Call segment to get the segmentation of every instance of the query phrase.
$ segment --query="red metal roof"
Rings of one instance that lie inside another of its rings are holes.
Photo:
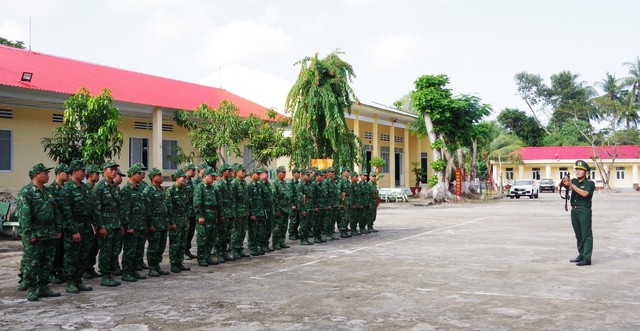
[[[88,88],[92,95],[98,94],[104,87],[111,90],[113,98],[118,101],[183,110],[193,110],[203,103],[215,108],[224,100],[228,100],[238,107],[241,116],[246,117],[252,112],[263,119],[266,108],[222,89],[139,73],[50,55],[8,47],[0,46],[0,85],[5,85],[23,88],[56,92],[73,95],[82,87]],[[33,72],[32,82],[26,83],[20,80],[23,72]]]
[[[593,149],[589,146],[561,146],[559,147],[526,147],[520,150],[519,152],[523,161],[528,160],[537,160],[560,159],[566,160],[589,159],[593,156]],[[640,159],[640,146],[630,145],[623,145],[618,147],[617,152],[617,159]],[[597,151],[603,159],[608,159],[610,158],[603,147],[598,147]],[[612,152],[614,150],[613,146],[607,147],[607,151]]]

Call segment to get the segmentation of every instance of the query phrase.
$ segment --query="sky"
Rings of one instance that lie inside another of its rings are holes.
[[[318,53],[321,58],[338,48],[344,53],[341,57],[352,65],[356,74],[352,86],[359,101],[371,105],[390,105],[412,90],[414,81],[424,74],[447,74],[450,79],[450,88],[454,95],[466,94],[475,95],[494,108],[494,117],[504,108],[527,110],[526,104],[516,95],[515,74],[524,71],[542,75],[547,81],[552,74],[567,70],[579,75],[579,80],[591,85],[603,79],[608,71],[619,78],[628,76],[627,62],[634,62],[640,54],[637,15],[640,11],[640,1],[548,0],[526,1],[500,0],[327,0],[320,1],[292,0],[209,0],[111,0],[107,1],[45,0],[0,0],[0,37],[24,41],[33,51],[190,82],[197,82],[227,66],[240,65],[294,82],[301,67],[294,65],[298,60]]]

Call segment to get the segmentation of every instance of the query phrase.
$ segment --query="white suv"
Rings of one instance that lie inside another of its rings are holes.
[[[518,199],[522,196],[529,196],[529,199],[538,198],[539,192],[538,187],[535,185],[533,180],[515,180],[514,185],[510,188],[508,196],[512,199],[514,198]]]

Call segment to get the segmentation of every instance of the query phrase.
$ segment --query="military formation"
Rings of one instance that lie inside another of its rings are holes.
[[[117,287],[123,281],[132,283],[143,279],[190,271],[184,260],[195,260],[201,268],[288,248],[286,237],[303,245],[311,245],[376,232],[374,227],[379,201],[376,174],[357,173],[343,168],[339,175],[333,167],[325,169],[292,169],[293,179],[287,180],[285,167],[275,168],[276,178],[270,183],[267,170],[259,166],[248,171],[241,165],[222,164],[217,170],[202,162],[197,168],[191,162],[174,173],[174,185],[164,186],[162,172],[155,168],[148,170],[142,163],[133,164],[124,176],[116,162],[108,161],[100,167],[85,164],[82,160],[74,160],[68,165],[60,164],[54,168],[55,180],[48,187],[50,169],[39,162],[28,171],[31,182],[19,191],[16,213],[22,229],[23,256],[20,266],[18,290],[27,291],[27,300],[35,301],[42,297],[54,297],[62,295],[50,289],[49,284],[66,284],[66,293],[77,293],[93,289],[82,280],[100,278],[100,286]],[[160,268],[168,241],[169,248],[169,270]],[[193,254],[191,245],[195,236],[197,248]],[[148,276],[140,274],[147,268]],[[144,181],[148,171],[149,183]]]

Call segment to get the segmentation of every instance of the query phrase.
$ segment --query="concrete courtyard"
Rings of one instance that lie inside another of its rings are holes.
[[[19,241],[4,238],[0,243],[0,330],[332,330],[613,330],[640,330],[640,217],[637,211],[640,192],[620,193],[596,193],[594,200],[594,250],[592,266],[578,267],[568,261],[577,255],[568,212],[556,193],[542,193],[539,199],[493,200],[485,203],[414,206],[415,201],[384,204],[380,207],[376,226],[381,232],[312,246],[303,246],[293,243],[292,248],[217,266],[203,268],[188,260],[191,271],[122,285],[115,289],[98,286],[99,280],[86,281],[95,291],[78,294],[64,294],[64,285],[53,285],[63,296],[27,303],[24,292],[16,292],[18,264],[21,256]]]

